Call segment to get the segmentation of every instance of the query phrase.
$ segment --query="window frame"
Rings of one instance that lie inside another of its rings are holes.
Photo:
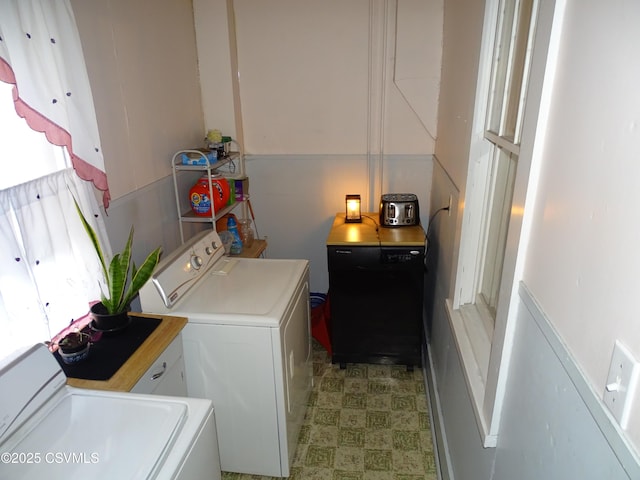
[[[515,324],[518,280],[521,276],[530,223],[524,205],[531,205],[535,199],[538,160],[541,154],[546,119],[563,16],[565,0],[536,0],[534,4],[536,23],[526,92],[527,106],[522,117],[521,143],[517,151],[519,158],[515,179],[498,301],[494,322],[487,318],[487,309],[476,297],[483,260],[483,221],[487,207],[487,191],[491,176],[491,145],[487,138],[488,99],[491,87],[495,36],[501,0],[487,2],[482,38],[467,181],[458,261],[453,298],[447,299],[446,306],[481,438],[484,447],[496,447]]]

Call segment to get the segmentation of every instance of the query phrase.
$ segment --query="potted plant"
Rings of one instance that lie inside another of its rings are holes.
[[[102,267],[106,290],[101,288],[101,301],[91,306],[91,311],[93,319],[92,326],[95,330],[106,332],[116,332],[122,330],[128,326],[129,320],[128,314],[131,302],[143,285],[148,281],[159,261],[161,248],[157,248],[150,253],[138,269],[131,258],[133,236],[134,230],[132,225],[124,250],[120,253],[114,255],[108,266],[96,232],[87,221],[75,199],[75,205],[85,229],[92,242]]]
[[[69,333],[57,343],[58,351],[63,362],[67,364],[76,364],[86,359],[89,353],[91,336],[85,333],[79,331]]]

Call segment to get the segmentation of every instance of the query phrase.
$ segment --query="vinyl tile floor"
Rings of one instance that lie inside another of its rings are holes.
[[[314,340],[314,386],[309,401],[305,422],[301,431],[290,479],[301,480],[437,480],[437,475],[423,373],[420,367],[409,373],[404,366],[361,364],[348,364],[346,370],[332,364],[325,350]],[[272,477],[223,472],[222,480],[271,480]]]

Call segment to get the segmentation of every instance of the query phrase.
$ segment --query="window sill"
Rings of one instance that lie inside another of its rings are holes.
[[[474,305],[467,305],[458,309],[454,309],[451,300],[447,299],[446,306],[448,317],[462,367],[477,425],[484,447],[495,447],[497,443],[497,435],[490,433],[491,419],[486,416],[484,405],[486,383],[491,347],[491,339],[488,334],[481,311]]]

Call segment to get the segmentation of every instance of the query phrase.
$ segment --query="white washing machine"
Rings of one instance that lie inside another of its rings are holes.
[[[188,322],[182,333],[189,396],[211,399],[214,405],[222,470],[227,471],[278,477],[289,477],[312,383],[312,371],[309,292],[309,266],[307,260],[251,259],[224,256],[224,248],[216,231],[208,231],[196,237],[162,260],[153,278],[139,293],[143,312],[169,314],[186,317]]]
[[[221,476],[212,403],[208,400],[86,390],[66,386],[66,378],[57,361],[44,344],[33,347],[0,368],[0,479],[89,478],[93,480],[129,479],[182,480],[202,479],[219,480]]]

